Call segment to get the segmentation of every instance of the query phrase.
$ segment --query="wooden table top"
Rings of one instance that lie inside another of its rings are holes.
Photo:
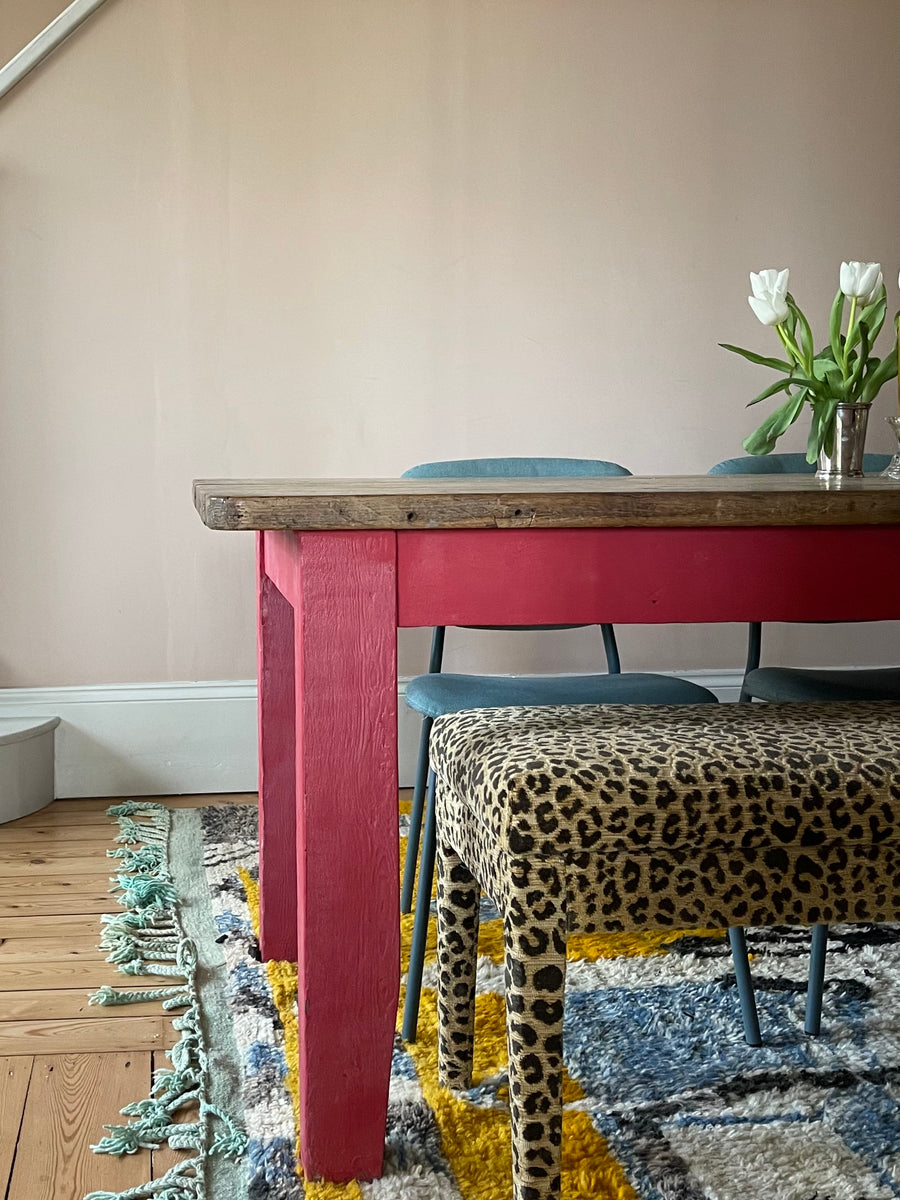
[[[206,526],[219,530],[303,529],[308,531],[510,528],[851,525],[900,525],[900,484],[878,477],[832,482],[801,475],[686,476],[561,478],[195,480],[193,502]]]

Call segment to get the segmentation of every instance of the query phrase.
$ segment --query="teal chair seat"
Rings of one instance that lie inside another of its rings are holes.
[[[420,464],[404,472],[402,478],[516,478],[549,477],[569,478],[576,477],[620,477],[632,475],[628,469],[612,461],[591,459],[542,457],[491,457],[439,461]]]
[[[817,468],[815,464],[808,463],[804,453],[775,454],[742,456],[724,460],[716,464],[708,471],[708,475],[759,475],[782,474],[814,474]],[[893,457],[889,454],[870,453],[864,455],[863,470],[868,475],[875,475],[886,469]]]
[[[900,668],[858,669],[853,670],[841,669],[826,670],[773,667],[765,667],[748,671],[745,682],[746,691],[754,698],[772,702],[880,701],[900,701]]]
[[[654,674],[632,673],[613,675],[561,676],[488,676],[442,673],[418,676],[407,684],[406,699],[409,706],[424,716],[432,718],[474,708],[612,703],[631,704],[681,704],[717,702],[715,695],[704,687],[682,679]]]

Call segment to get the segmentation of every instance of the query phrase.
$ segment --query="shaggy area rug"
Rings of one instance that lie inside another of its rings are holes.
[[[571,939],[566,1011],[563,1197],[577,1200],[887,1200],[900,1196],[900,1019],[896,997],[900,973],[900,927],[835,928],[829,946],[822,1036],[812,1039],[802,1033],[809,934],[799,930],[753,931],[749,937],[764,1046],[753,1050],[744,1041],[728,946],[721,930],[662,936],[579,936]],[[260,962],[256,937],[256,810],[249,808],[202,809],[203,855],[217,939],[225,956],[227,998],[242,1077],[250,1200],[351,1200],[507,1200],[511,1196],[503,1005],[502,933],[496,912],[483,903],[477,1005],[475,1087],[454,1095],[437,1086],[434,932],[416,1045],[395,1041],[384,1174],[379,1181],[341,1186],[301,1181],[296,1163],[296,976],[293,964]],[[403,918],[404,951],[408,945],[412,918]]]

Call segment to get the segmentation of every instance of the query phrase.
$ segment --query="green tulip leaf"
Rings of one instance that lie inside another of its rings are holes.
[[[863,371],[868,359],[870,347],[869,331],[865,322],[860,320],[858,327],[860,341],[859,352],[856,358],[849,378],[846,384],[846,394],[848,399],[854,399],[861,380]]]
[[[789,292],[786,296],[790,311],[800,323],[801,331],[801,337],[800,344],[805,363],[811,362],[815,354],[812,332],[808,320]]]
[[[795,308],[791,308],[789,304],[789,314],[787,320],[783,323],[789,337],[792,341],[796,340],[795,335],[796,331],[797,319]],[[786,299],[790,301],[792,298],[787,294]]]
[[[752,406],[778,393],[786,390],[792,386],[793,380],[790,378],[785,378],[767,388],[762,392],[747,403],[746,407]]]
[[[892,349],[878,365],[866,378],[858,402],[869,403],[873,401],[884,384],[889,380],[897,376],[898,368],[897,339]]]
[[[806,451],[806,461],[813,464],[817,461],[819,449],[819,442],[822,428],[820,411],[815,410],[811,419]]]
[[[865,323],[869,332],[869,344],[873,345],[880,333],[885,320],[887,304],[886,292],[882,286],[881,297],[861,311],[860,322]]]
[[[823,383],[814,377],[810,378],[801,374],[794,374],[789,381],[792,386],[796,386],[808,392],[814,397],[820,399],[826,399],[827,395],[823,390]]]
[[[827,379],[829,372],[839,370],[834,361],[830,356],[830,351],[826,352],[820,352],[813,361],[813,374],[815,379],[823,381]]]
[[[758,455],[769,453],[773,450],[777,440],[799,416],[806,398],[806,388],[801,388],[798,392],[791,396],[762,422],[760,426],[744,440],[743,445],[749,454]]]
[[[830,399],[814,406],[813,417],[811,423],[807,445],[806,458],[810,464],[816,463],[819,453],[823,448],[827,448],[830,453],[833,447],[834,431],[834,419],[839,399]]]
[[[720,343],[719,345],[729,351],[740,355],[749,361],[776,370],[789,373],[791,370],[791,364],[784,360],[776,359],[760,355],[748,350],[729,344]]]
[[[843,293],[839,288],[832,306],[830,317],[829,332],[831,352],[835,363],[841,358],[842,354],[841,328],[842,324],[845,298]]]
[[[846,399],[846,385],[841,368],[835,364],[828,371],[826,375],[824,399],[839,401]]]

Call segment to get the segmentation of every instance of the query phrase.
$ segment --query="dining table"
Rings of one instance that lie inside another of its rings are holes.
[[[297,961],[301,1159],[306,1177],[342,1181],[380,1176],[400,981],[398,880],[397,629],[423,626],[474,626],[876,621],[900,618],[900,485],[884,478],[820,480],[813,476],[684,476],[592,478],[196,480],[194,505],[209,529],[257,534],[260,842],[260,939],[263,958]]]

